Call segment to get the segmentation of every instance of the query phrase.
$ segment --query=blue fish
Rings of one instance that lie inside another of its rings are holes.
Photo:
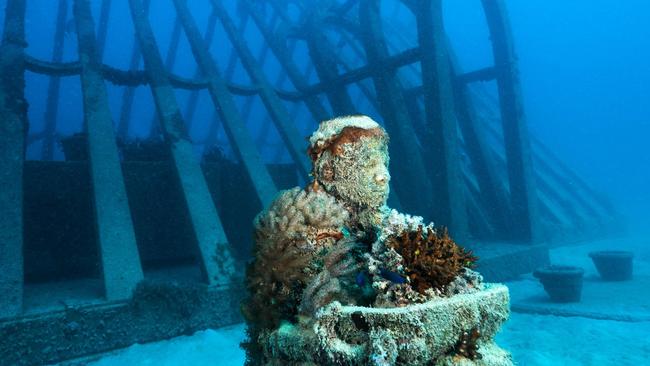
[[[401,284],[406,283],[406,278],[399,274],[395,272],[387,270],[388,269],[381,268],[380,271],[380,275],[384,278],[394,283]]]
[[[368,276],[367,272],[363,271],[357,274],[355,280],[356,284],[360,287],[364,287],[368,281]]]

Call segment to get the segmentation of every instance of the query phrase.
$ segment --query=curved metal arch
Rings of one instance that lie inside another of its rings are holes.
[[[25,68],[31,72],[53,76],[62,77],[79,75],[81,71],[81,65],[79,61],[75,61],[58,63],[42,60],[26,54],[25,59]],[[145,71],[141,70],[124,70],[105,64],[101,64],[101,71],[104,79],[116,85],[125,86],[139,86],[149,84]],[[188,90],[201,90],[207,88],[209,81],[202,79],[191,79],[171,73],[167,73],[173,87]],[[242,96],[251,96],[259,93],[259,87],[256,85],[245,85],[237,83],[229,82],[228,89],[234,94]],[[278,91],[279,94],[284,96],[288,99],[294,98],[297,92],[287,91]]]

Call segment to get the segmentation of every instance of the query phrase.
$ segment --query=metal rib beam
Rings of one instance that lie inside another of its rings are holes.
[[[245,167],[254,188],[263,206],[267,207],[275,197],[277,190],[273,181],[257,150],[254,142],[241,117],[234,101],[228,90],[226,82],[221,76],[216,64],[206,48],[199,31],[187,8],[185,0],[174,0],[178,15],[185,31],[193,53],[200,68],[209,81],[208,90],[227,134],[240,160]]]
[[[45,133],[45,139],[43,144],[41,156],[43,160],[53,160],[55,130],[56,132],[56,121],[58,110],[60,83],[60,77],[56,76],[52,76],[49,80],[47,101],[44,116],[45,125],[44,129]],[[56,30],[55,32],[52,62],[57,63],[62,61],[67,11],[67,0],[59,0],[57,12]]]
[[[491,37],[494,59],[497,76],[497,83],[501,113],[510,189],[512,216],[518,219],[518,223],[511,228],[516,239],[534,242],[538,240],[540,236],[539,218],[536,211],[537,197],[533,164],[531,154],[530,142],[523,107],[522,96],[510,27],[506,13],[505,5],[502,0],[482,0],[484,10]]]
[[[145,15],[141,0],[128,0],[139,44],[145,63],[146,72],[149,77],[151,89],[166,141],[170,146],[175,172],[184,196],[195,236],[204,281],[211,285],[231,283],[234,272],[234,263],[223,227],[215,207],[200,166],[194,155],[192,143],[189,141],[185,126],[175,96],[174,91],[165,71],[163,61],[158,49],[151,27]]]
[[[24,48],[28,45],[25,41],[25,0],[8,0],[6,4],[4,31],[0,48],[0,188],[0,249],[0,318],[19,315],[22,311],[23,303],[23,173],[25,142],[27,128],[27,103],[24,97]]]
[[[458,127],[455,112],[454,93],[443,25],[441,0],[419,0],[411,3],[411,9],[416,19],[419,45],[421,52],[422,81],[424,96],[425,128],[422,132],[425,136],[423,149],[426,153],[429,172],[436,172],[430,175],[434,197],[434,217],[438,223],[449,227],[450,231],[461,241],[467,237],[468,231],[465,198],[460,166]]]
[[[228,35],[252,81],[256,84],[260,86],[260,95],[263,102],[270,115],[287,146],[290,153],[296,163],[301,174],[307,181],[311,170],[311,163],[307,160],[305,152],[307,147],[305,139],[300,136],[287,111],[282,102],[269,82],[242,37],[236,30],[235,25],[226,12],[221,3],[217,0],[213,0],[212,3],[214,9]]]
[[[266,42],[285,71],[296,89],[300,91],[304,90],[307,85],[287,49],[286,44],[282,43],[280,39],[276,38],[270,29],[263,23],[263,17],[255,7],[247,1],[243,2],[244,7],[256,24],[263,36]],[[322,121],[333,117],[325,109],[315,96],[306,97],[304,101],[315,120]]]
[[[401,86],[395,70],[386,70],[382,73],[376,73],[373,79],[381,113],[388,131],[392,138],[390,149],[393,160],[391,167],[394,174],[395,187],[402,204],[407,209],[411,209],[417,213],[430,219],[434,211],[432,206],[433,198],[427,174],[422,174],[431,168],[426,166],[416,142],[418,141],[407,111]],[[382,28],[380,12],[380,2],[376,0],[360,0],[359,18],[363,34],[362,40],[369,66],[379,63],[388,58],[388,53]],[[403,163],[408,160],[408,164]]]
[[[76,21],[81,69],[81,82],[83,94],[84,115],[88,134],[88,144],[91,180],[94,197],[94,209],[105,293],[107,300],[128,299],[143,275],[129,205],[113,129],[113,125],[108,103],[108,98],[101,72],[101,67],[95,41],[94,24],[88,0],[74,0],[74,16]]]

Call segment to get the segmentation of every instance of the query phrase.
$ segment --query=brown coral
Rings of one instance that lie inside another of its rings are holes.
[[[274,242],[275,245],[259,246],[255,254],[255,261],[249,265],[247,272],[247,287],[251,297],[244,305],[242,310],[247,320],[264,328],[274,328],[284,319],[289,320],[296,315],[297,306],[300,300],[300,295],[309,277],[307,269],[310,258],[301,254],[288,240]]]
[[[478,328],[474,328],[468,331],[464,331],[461,335],[453,350],[454,354],[462,356],[471,360],[482,359],[482,355],[478,352],[479,348],[477,342],[481,334]]]
[[[357,142],[363,137],[369,137],[388,138],[382,128],[373,128],[369,129],[353,126],[349,126],[343,128],[339,134],[331,137],[330,139],[317,145],[310,146],[308,150],[308,154],[314,163],[318,159],[323,152],[327,150],[334,156],[342,155],[343,150],[342,145],[344,144]]]
[[[335,245],[343,236],[344,225],[349,213],[332,197],[323,192],[306,191],[298,187],[281,193],[271,205],[255,219],[255,238],[254,261],[248,266],[246,284],[250,297],[243,302],[241,310],[248,324],[249,341],[243,344],[247,351],[249,361],[257,360],[261,354],[256,339],[264,331],[277,328],[284,321],[295,322],[303,291],[321,269],[317,262],[324,253],[335,252],[346,252]],[[338,257],[332,257],[327,263],[334,265],[342,260]],[[329,291],[319,289],[317,295],[327,298]],[[344,267],[331,267],[331,271],[342,271]],[[336,283],[331,283],[330,288],[335,288]]]
[[[247,365],[258,364],[262,353],[257,339],[261,332],[276,328],[284,320],[293,321],[296,315],[301,293],[309,277],[308,271],[309,257],[302,255],[295,245],[291,240],[285,240],[266,241],[256,247],[254,260],[247,269],[247,277],[246,286],[250,296],[242,302],[241,311],[248,324],[248,340],[242,344],[247,353]]]
[[[405,272],[410,281],[412,288],[422,294],[427,290],[432,288],[441,292],[467,267],[473,267],[477,259],[472,253],[459,246],[449,237],[448,232],[445,228],[435,230],[431,228],[427,228],[426,236],[421,225],[415,231],[405,231],[400,234],[393,235],[387,238],[387,246],[394,249],[402,258]]]

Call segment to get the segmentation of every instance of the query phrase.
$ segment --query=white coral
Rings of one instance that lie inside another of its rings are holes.
[[[345,127],[356,127],[364,129],[371,129],[379,127],[379,124],[367,116],[359,115],[352,116],[344,116],[321,122],[318,129],[313,133],[309,139],[311,146],[319,146],[325,143],[335,136],[339,135]]]

